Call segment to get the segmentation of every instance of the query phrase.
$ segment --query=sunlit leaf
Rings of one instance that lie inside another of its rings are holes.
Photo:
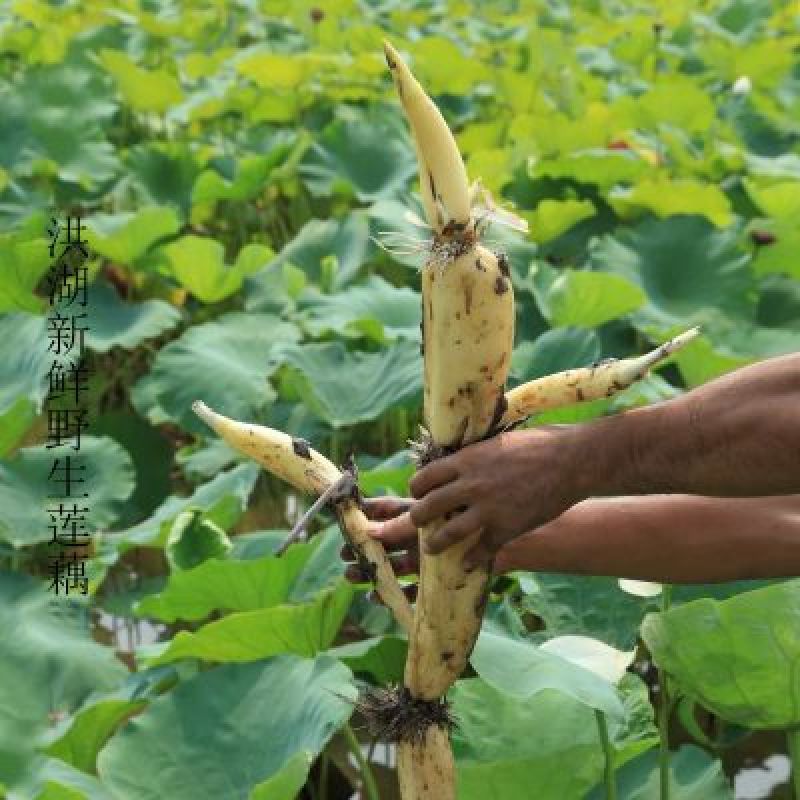
[[[234,263],[230,265],[225,264],[225,248],[218,240],[188,234],[164,246],[161,251],[172,274],[179,283],[204,303],[217,303],[241,289],[245,278],[256,273],[270,262],[274,254],[268,247],[258,244],[247,244],[240,250]]]
[[[175,233],[180,229],[180,221],[172,208],[154,206],[144,208],[135,212],[122,212],[114,214],[95,214],[87,222],[87,237],[90,250],[121,264],[131,265],[159,240]]]
[[[125,102],[136,111],[151,111],[163,113],[172,106],[180,102],[183,96],[178,80],[167,69],[146,69],[139,66],[125,54],[117,50],[104,49],[99,55],[99,61],[114,78]]]
[[[567,200],[563,201],[545,200],[540,203],[532,214],[527,215],[532,237],[536,242],[547,242],[558,237],[579,222],[594,215],[595,209],[590,200]]]
[[[720,229],[730,224],[732,220],[730,201],[720,189],[712,185],[689,180],[671,180],[667,178],[656,178],[641,182],[631,189],[620,189],[612,191],[609,196],[609,201],[617,213],[624,217],[630,217],[641,211],[649,211],[661,218],[682,214],[695,214],[704,216]]]
[[[753,728],[787,728],[800,722],[800,680],[794,655],[798,650],[800,607],[800,581],[789,581],[740,594],[723,601],[701,599],[646,618],[642,627],[642,635],[657,664],[669,673],[684,692],[725,720]]]
[[[605,273],[568,269],[556,270],[540,262],[531,269],[533,289],[539,308],[554,326],[594,327],[634,311],[643,305],[647,299],[641,288],[622,277]]]
[[[174,636],[164,650],[148,661],[151,665],[166,664],[185,658],[199,658],[206,661],[226,663],[254,661],[283,653],[290,653],[312,657],[329,647],[338,631],[352,600],[353,587],[342,581],[335,589],[320,592],[313,601],[307,603],[278,605],[263,609],[231,613],[220,620],[208,623],[195,632],[181,631]]]

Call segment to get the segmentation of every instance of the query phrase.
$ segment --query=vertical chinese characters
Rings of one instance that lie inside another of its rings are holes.
[[[81,438],[88,425],[84,394],[88,391],[89,372],[85,359],[85,340],[88,329],[88,270],[86,265],[89,255],[80,216],[67,216],[64,222],[52,217],[47,232],[50,241],[48,253],[54,262],[46,277],[45,286],[49,302],[46,348],[52,359],[48,374],[47,427],[46,447],[54,453],[48,478],[50,502],[47,509],[50,530],[49,557],[50,590],[57,594],[88,593],[86,561],[90,544],[89,515],[89,494],[86,490],[86,466],[81,451]]]

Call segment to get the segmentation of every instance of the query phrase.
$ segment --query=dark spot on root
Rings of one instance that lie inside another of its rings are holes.
[[[365,557],[358,560],[358,564],[359,568],[363,573],[366,579],[371,583],[376,583],[377,573],[377,564]]]
[[[441,653],[441,657],[442,661],[448,661],[454,657],[454,653],[451,651],[444,651]]]
[[[472,304],[472,285],[468,285],[464,287],[465,308],[465,312],[468,316],[471,312]]]
[[[576,388],[576,395],[579,402],[583,402],[585,399],[585,395],[584,391],[580,388]]]
[[[508,258],[505,253],[499,252],[496,255],[498,263],[498,268],[504,277],[509,278],[510,276],[510,267]]]
[[[480,259],[481,258],[477,258],[475,264],[476,267],[481,271],[485,272],[486,268],[482,263]]]
[[[449,732],[454,728],[456,723],[446,699],[428,700],[413,697],[407,688],[395,686],[387,688],[370,687],[354,702],[347,698],[364,717],[370,735],[381,741],[394,742],[406,741],[420,743],[424,740],[427,732],[432,726],[437,726]]]
[[[292,447],[295,454],[301,457],[309,460],[311,459],[310,444],[307,440],[300,438],[292,438]]]
[[[387,64],[390,69],[396,69],[397,65],[392,59],[390,55],[386,52],[385,56]]]
[[[486,437],[494,435],[497,431],[500,422],[508,407],[508,401],[502,389],[498,397],[489,427],[489,431]]]
[[[434,198],[436,197],[436,187],[434,179],[432,172],[428,171],[428,177],[429,185],[431,193]]]
[[[620,382],[616,380],[612,381],[612,386],[615,390],[620,391],[626,388],[627,388],[625,384]]]
[[[497,295],[501,295],[508,291],[508,281],[501,275],[497,275],[494,286],[494,290]]]

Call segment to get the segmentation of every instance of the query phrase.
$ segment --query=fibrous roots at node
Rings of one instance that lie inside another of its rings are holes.
[[[407,688],[402,686],[386,688],[370,687],[355,701],[355,707],[366,720],[368,730],[376,739],[389,742],[422,742],[428,729],[435,725],[449,732],[456,724],[445,698],[430,701],[413,697]]]

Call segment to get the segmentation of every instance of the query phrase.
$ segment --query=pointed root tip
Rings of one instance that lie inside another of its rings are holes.
[[[674,351],[683,347],[700,335],[702,329],[698,326],[696,326],[674,337],[664,344],[668,353],[674,352]]]
[[[194,401],[191,407],[193,412],[208,425],[213,427],[213,422],[217,415],[214,411],[201,401]]]
[[[395,69],[400,59],[397,52],[390,42],[386,38],[383,41],[383,47],[387,64],[390,69]]]

